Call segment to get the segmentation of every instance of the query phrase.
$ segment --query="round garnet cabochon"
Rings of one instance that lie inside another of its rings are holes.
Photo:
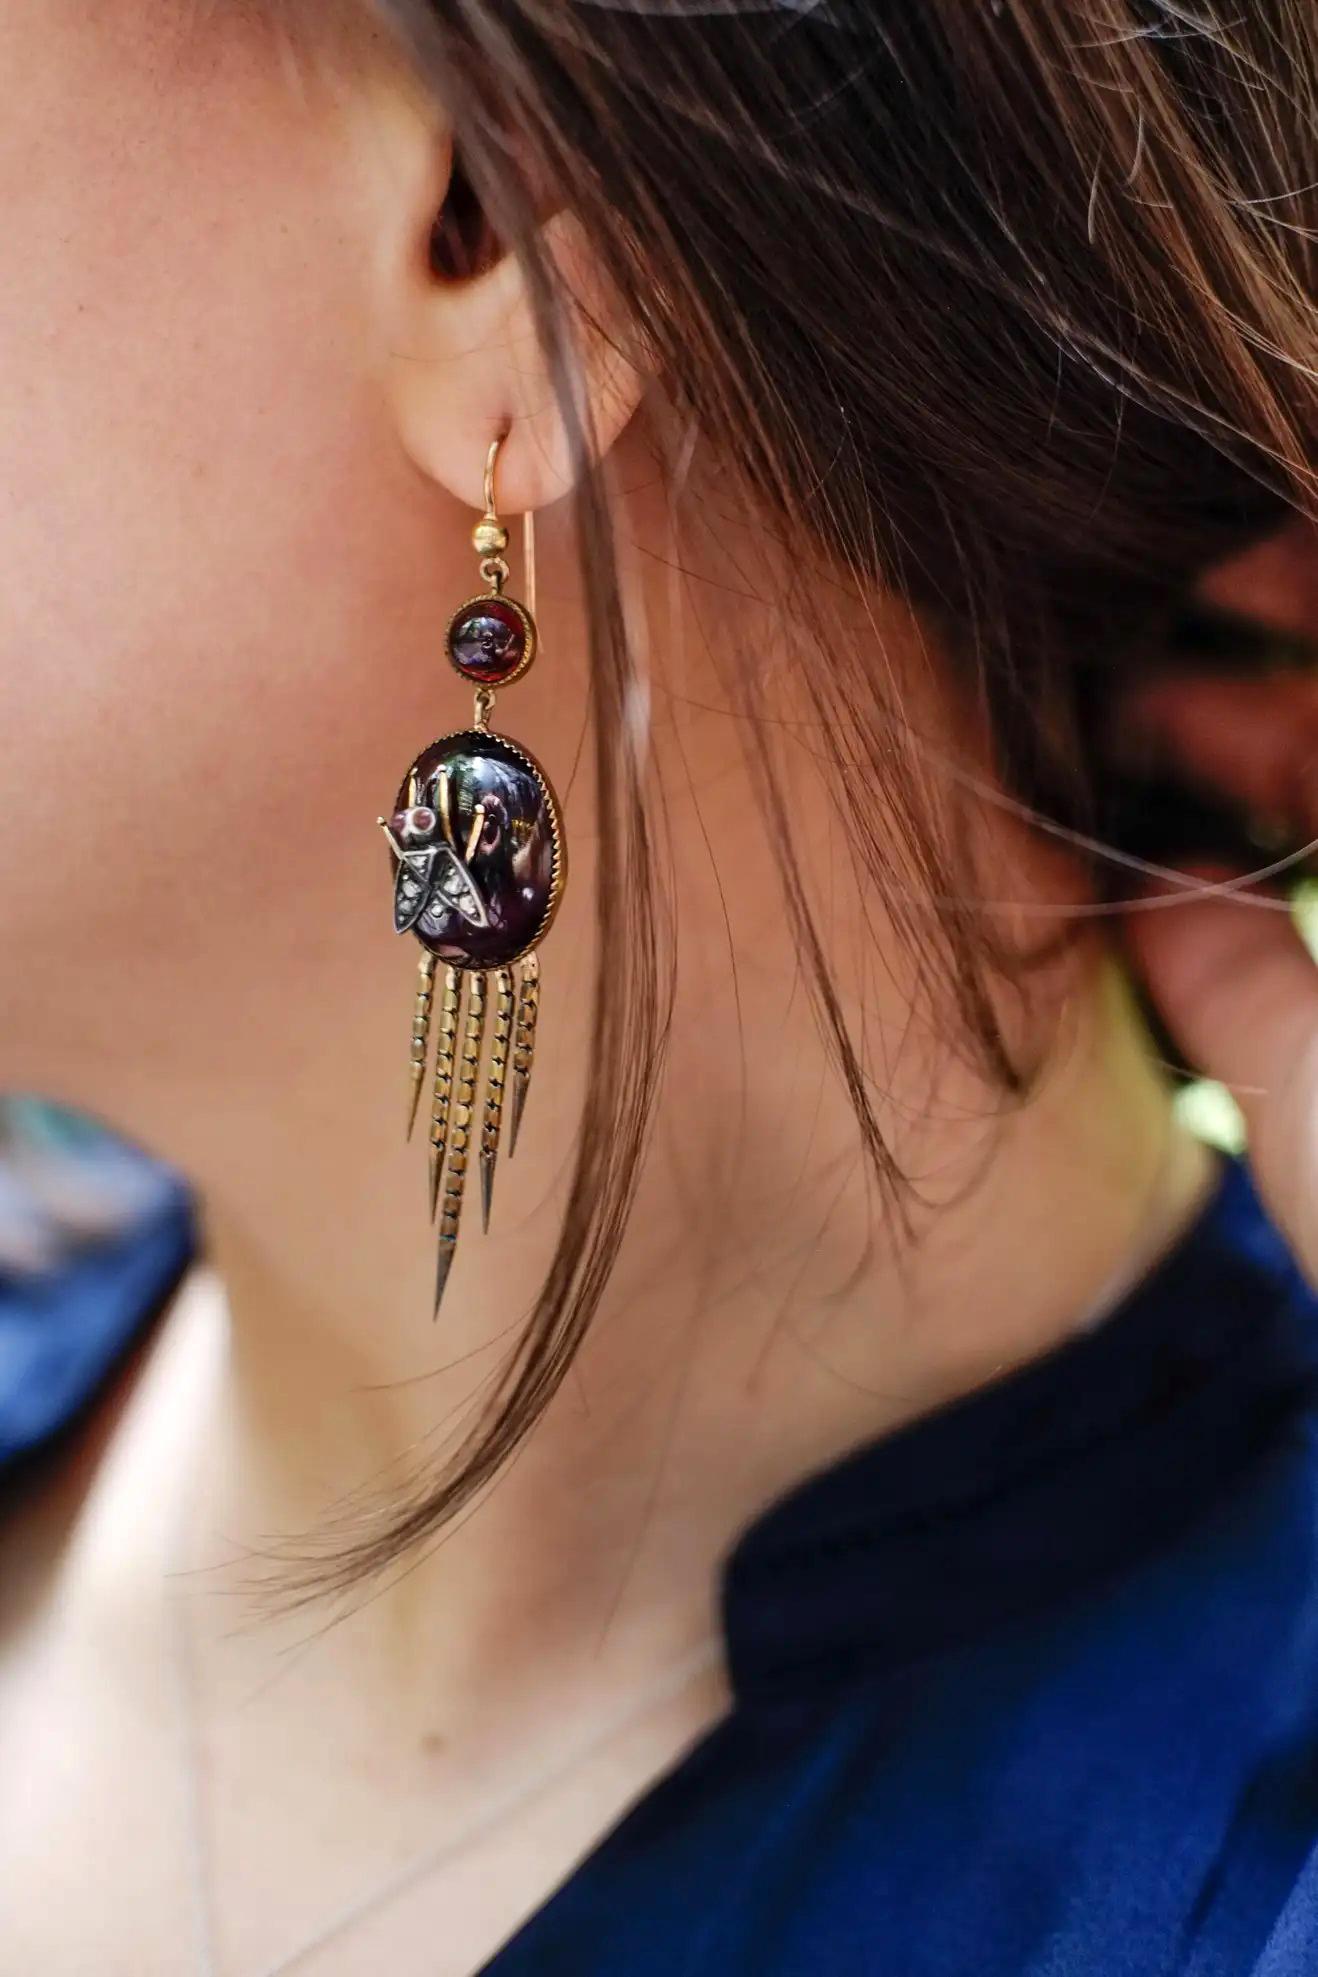
[[[457,611],[449,627],[448,646],[451,662],[462,675],[477,685],[504,685],[524,672],[534,654],[535,632],[528,614],[510,598],[490,596],[470,601]]]

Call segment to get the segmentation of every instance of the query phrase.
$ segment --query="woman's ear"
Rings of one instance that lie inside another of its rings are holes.
[[[562,298],[566,381],[555,377],[543,351],[521,261],[498,246],[463,257],[435,254],[432,243],[444,239],[443,204],[434,204],[432,176],[425,204],[414,201],[408,245],[392,269],[390,391],[400,439],[421,470],[471,509],[482,508],[484,463],[492,438],[507,433],[499,460],[498,505],[508,515],[543,508],[567,491],[576,479],[571,415],[563,412],[564,381],[575,403],[575,418],[597,458],[605,456],[630,420],[649,381],[626,320],[570,213],[559,212],[542,225],[538,247],[555,272],[555,287]],[[449,171],[443,198],[470,197]],[[410,179],[419,188],[427,183],[421,174]]]

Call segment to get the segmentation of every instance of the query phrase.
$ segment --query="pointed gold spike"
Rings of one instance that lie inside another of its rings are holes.
[[[482,801],[476,805],[468,835],[465,852],[465,862],[469,865],[479,845],[483,833],[486,816],[486,804]]]
[[[515,1154],[522,1119],[528,1095],[533,1067],[536,1029],[538,1017],[540,974],[538,956],[532,952],[521,964],[513,1060],[513,1077],[509,1158]]]
[[[456,1074],[441,1213],[435,1311],[437,1317],[458,1237],[468,1161],[486,1011],[486,985],[484,973],[474,970],[469,977],[466,1017],[461,1057]]]
[[[430,951],[423,951],[418,967],[418,982],[414,1007],[410,1065],[410,1087],[407,1120],[407,1139],[412,1138],[427,1066],[436,958]]]
[[[456,1239],[452,1240],[441,1238],[438,1248],[436,1280],[433,1315],[437,1320],[456,1249]]]
[[[483,1228],[488,1233],[492,1203],[493,1186],[501,1133],[507,1068],[515,1002],[514,980],[511,969],[498,970],[495,982],[495,1000],[481,1141],[481,1178]]]
[[[446,971],[443,1002],[439,1016],[430,1140],[431,1144],[429,1175],[431,1215],[435,1216],[446,1150],[462,994],[462,975],[459,969],[450,966]]]

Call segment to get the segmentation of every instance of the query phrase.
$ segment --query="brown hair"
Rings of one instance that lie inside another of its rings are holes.
[[[937,618],[943,647],[987,708],[1004,771],[1018,795],[1075,825],[1088,821],[1093,790],[1080,719],[1086,691],[1195,575],[1289,506],[1312,507],[1318,340],[1312,291],[1318,176],[1318,17],[1309,0],[1254,0],[1219,20],[1210,0],[628,0],[383,0],[443,98],[460,162],[436,251],[448,267],[491,235],[524,259],[578,454],[583,555],[592,608],[593,725],[599,813],[597,1047],[563,1228],[545,1286],[484,1413],[444,1474],[423,1480],[385,1528],[340,1548],[307,1582],[342,1590],[434,1533],[488,1483],[552,1399],[602,1295],[634,1194],[664,1049],[669,984],[643,768],[622,741],[629,663],[606,504],[568,384],[572,310],[537,239],[546,203],[571,206],[674,401],[790,542],[812,543],[860,586],[895,585]],[[1003,960],[965,894],[965,867],[860,653],[817,673],[809,691],[842,701],[874,802],[863,855],[908,932],[911,880],[937,905],[917,926],[967,1034],[1008,1086],[1022,1081],[999,1031],[988,979]],[[866,1150],[894,1196],[901,1184],[878,1127],[866,1068],[830,984],[825,946],[789,864],[785,887],[826,1034],[856,1107]],[[757,753],[768,814],[780,800],[769,751]]]

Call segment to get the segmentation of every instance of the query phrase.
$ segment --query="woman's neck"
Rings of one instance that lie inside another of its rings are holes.
[[[395,1603],[420,1625],[431,1669],[490,1686],[523,1673],[546,1629],[568,1642],[691,1640],[709,1623],[713,1566],[747,1516],[805,1472],[1054,1344],[1129,1263],[1183,1222],[1206,1180],[1205,1155],[1173,1133],[1168,1093],[1115,971],[1089,936],[1026,976],[1032,1016],[1011,1001],[1019,1058],[1047,1060],[1027,1100],[1008,1102],[991,1074],[946,1041],[955,1016],[920,1001],[926,957],[898,941],[846,862],[849,905],[840,911],[835,846],[857,775],[820,763],[809,728],[788,770],[796,857],[828,921],[840,1008],[863,1047],[873,1109],[904,1180],[894,1197],[911,1221],[903,1235],[862,1155],[853,1109],[814,1018],[740,727],[705,659],[719,645],[766,653],[779,613],[766,601],[763,626],[686,552],[678,588],[654,475],[639,462],[628,504],[638,546],[631,574],[664,671],[652,682],[651,741],[666,795],[678,966],[666,1072],[641,1189],[619,1261],[576,1366],[523,1455],[423,1566],[372,1592],[377,1616]],[[502,1163],[488,1237],[472,1204],[438,1328],[429,1322],[433,1261],[422,1148],[401,1142],[410,966],[380,927],[388,876],[364,818],[405,752],[391,732],[366,735],[326,825],[318,865],[329,877],[262,993],[246,981],[241,1035],[214,1066],[190,1064],[167,1132],[201,1188],[233,1319],[200,1550],[271,1548],[333,1542],[333,1508],[359,1533],[374,1504],[415,1492],[458,1446],[531,1305],[551,1252],[592,1041],[592,809],[589,789],[566,790],[574,878],[548,943],[535,1084],[515,1162]],[[580,754],[582,628],[576,600],[543,583],[538,615],[554,667],[537,668],[498,714],[559,773]],[[1024,931],[1037,939],[1049,898],[1075,894],[1076,876],[989,803],[975,824],[998,888],[1025,901]],[[918,628],[894,605],[883,622],[860,610],[851,641],[876,650],[906,725],[947,735]],[[552,545],[545,569],[570,568],[570,544]]]
[[[1069,1048],[1029,1106],[971,1130],[948,1091],[943,1129],[919,1134],[917,1184],[938,1202],[909,1248],[892,1249],[860,1179],[848,1109],[810,1046],[785,1054],[780,1017],[757,1022],[758,983],[742,981],[748,1061],[772,1068],[735,1127],[735,1076],[721,1084],[700,1036],[675,1035],[673,1082],[633,1225],[611,1288],[572,1375],[521,1459],[424,1566],[375,1599],[410,1615],[398,1643],[423,1643],[430,1683],[448,1666],[454,1686],[524,1684],[547,1633],[592,1655],[634,1634],[641,1655],[681,1651],[709,1625],[715,1565],[742,1524],[772,1496],[812,1469],[1059,1342],[1182,1225],[1206,1185],[1206,1156],[1174,1128],[1168,1097],[1116,980],[1101,974],[1072,1016]],[[374,1050],[354,1053],[363,1075],[338,1079],[333,1106],[286,1113],[212,1199],[213,1253],[232,1308],[232,1343],[223,1363],[217,1458],[197,1539],[213,1561],[231,1547],[332,1533],[336,1506],[353,1526],[444,1461],[497,1369],[544,1261],[573,1080],[556,1075],[568,1046],[551,1032],[516,1169],[502,1175],[494,1234],[469,1233],[438,1330],[428,1320],[430,1254],[419,1165],[380,1134]],[[560,988],[559,1031],[574,1024],[570,978]]]
[[[262,1578],[276,1600],[289,1574],[417,1489],[452,1454],[536,1293],[552,1244],[591,1037],[590,809],[568,792],[575,878],[548,943],[535,1085],[515,1160],[500,1171],[490,1236],[470,1217],[437,1329],[429,1320],[433,1265],[422,1148],[401,1143],[410,966],[379,929],[388,877],[364,819],[400,748],[364,736],[358,787],[340,789],[341,837],[321,847],[333,897],[314,897],[264,989],[245,970],[241,1033],[176,1068],[170,1118],[141,1122],[200,1182],[229,1320],[221,1337],[213,1299],[194,1295],[138,1392],[63,1565],[62,1585],[150,1608],[163,1583],[185,1606],[190,1719],[209,1754],[203,1788],[216,1904],[228,1917],[248,1916],[270,1846],[306,1817],[307,1782],[333,1774],[334,1826],[243,1968],[321,1923],[346,1889],[379,1887],[417,1844],[459,1847],[539,1776],[570,1772],[607,1732],[610,1761],[544,1855],[562,1866],[719,1708],[718,1683],[669,1688],[715,1635],[718,1564],[749,1517],[807,1473],[1061,1341],[1186,1223],[1209,1179],[1206,1155],[1174,1130],[1169,1095],[1117,973],[1087,938],[1032,977],[1049,1064],[1025,1102],[1011,1101],[937,1023],[913,1019],[910,973],[869,901],[837,916],[839,997],[871,1071],[871,1100],[900,1172],[912,1234],[900,1235],[863,1160],[853,1111],[814,1022],[754,793],[733,755],[731,716],[703,703],[708,683],[668,678],[653,721],[667,786],[693,792],[672,810],[678,970],[667,1070],[641,1189],[617,1267],[572,1373],[525,1449],[468,1515],[340,1610],[305,1609],[244,1629],[238,1590]],[[556,763],[572,757],[571,736],[533,674],[512,729]],[[827,899],[831,806],[795,805],[802,855],[822,858],[818,896]],[[1003,844],[998,884],[1040,902],[1059,879]],[[641,1709],[647,1728],[619,1757],[610,1727]]]
[[[388,933],[388,871],[370,821],[435,716],[433,656],[419,653],[359,733],[289,737],[290,776],[332,747],[331,789],[292,885],[250,873],[251,953],[208,940],[187,980],[190,1020],[163,1033],[152,1079],[127,1060],[101,1066],[102,1103],[191,1173],[206,1204],[219,1295],[194,1291],[164,1335],[57,1556],[58,1601],[30,1603],[102,1646],[132,1638],[111,1672],[123,1709],[106,1721],[154,1725],[163,1780],[176,1756],[154,1687],[176,1678],[207,1881],[217,1914],[243,1931],[231,1967],[265,1968],[352,1896],[383,1887],[419,1845],[458,1847],[538,1776],[567,1772],[608,1733],[608,1777],[554,1804],[518,1896],[493,1904],[499,1928],[719,1709],[718,1684],[698,1683],[672,1704],[668,1684],[715,1635],[718,1564],[749,1517],[805,1474],[1060,1342],[1188,1220],[1209,1179],[1206,1155],[1174,1131],[1169,1095],[1117,973],[1088,934],[1022,976],[1022,995],[1004,997],[1021,1063],[1047,1062],[1021,1101],[956,1041],[956,1015],[919,992],[940,974],[922,940],[900,940],[854,858],[853,826],[874,823],[883,794],[822,749],[819,725],[776,711],[789,747],[791,844],[899,1183],[877,1183],[812,1003],[744,741],[746,709],[721,695],[707,656],[768,666],[778,612],[727,592],[728,531],[696,612],[690,559],[669,556],[637,466],[635,588],[663,668],[650,685],[650,729],[670,826],[677,980],[666,1067],[640,1191],[616,1268],[573,1370],[531,1440],[468,1514],[338,1609],[304,1608],[245,1628],[239,1592],[255,1578],[273,1595],[424,1484],[455,1450],[522,1324],[550,1257],[591,1049],[593,804],[573,776],[586,693],[580,609],[543,582],[538,612],[547,655],[498,715],[564,782],[574,876],[545,952],[536,1079],[515,1161],[502,1164],[488,1238],[472,1205],[438,1328],[429,1319],[434,1264],[423,1150],[401,1136],[413,965]],[[893,606],[883,623],[867,608],[836,649],[862,652],[905,723],[943,735],[924,652],[908,615]],[[973,829],[998,899],[1021,898],[1027,935],[1079,881],[988,805]],[[669,1697],[620,1757],[610,1727]],[[268,1914],[268,1861],[276,1849],[285,1883]],[[570,548],[548,541],[542,569],[570,568]]]
[[[944,1204],[900,1258],[865,1209],[846,1106],[806,1038],[784,1052],[781,1026],[763,1028],[771,980],[742,982],[747,1051],[769,1087],[739,1117],[699,1038],[676,1034],[672,1084],[631,1237],[583,1356],[537,1435],[489,1496],[416,1565],[365,1591],[334,1626],[321,1608],[243,1626],[242,1584],[286,1570],[287,1551],[352,1491],[390,1495],[439,1458],[522,1307],[550,1231],[563,1045],[548,1050],[497,1233],[469,1245],[439,1332],[428,1325],[429,1258],[416,1164],[376,1142],[375,1045],[359,1034],[329,1106],[282,1111],[246,1159],[212,1173],[214,1260],[228,1287],[229,1333],[206,1286],[195,1286],[161,1341],[62,1552],[55,1610],[97,1665],[95,1776],[126,1725],[152,1726],[141,1774],[167,1803],[186,1755],[195,1862],[224,1969],[266,1969],[359,1905],[382,1921],[394,1887],[423,1872],[426,1930],[438,1929],[445,1972],[476,1968],[510,1927],[724,1706],[712,1645],[719,1562],[748,1517],[807,1472],[1063,1339],[1185,1223],[1208,1180],[1203,1151],[1181,1138],[1124,997],[1108,976],[1075,1003],[1068,1050],[1034,1102],[975,1139],[952,1092],[915,1178]],[[392,995],[381,995],[378,1044],[396,1043]]]

